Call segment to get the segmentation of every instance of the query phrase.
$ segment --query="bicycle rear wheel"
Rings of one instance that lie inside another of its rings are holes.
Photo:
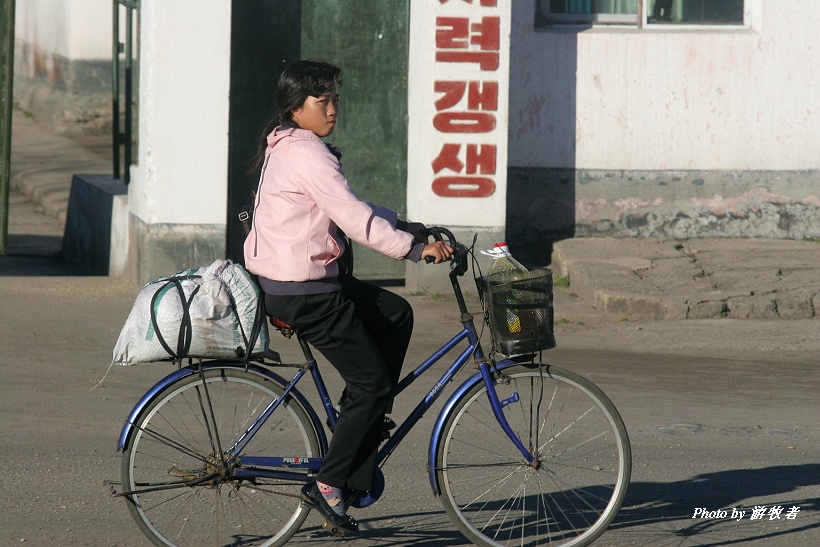
[[[530,467],[501,428],[492,412],[484,383],[480,382],[456,403],[445,425],[436,458],[437,472],[444,508],[462,533],[477,545],[489,546],[588,545],[608,527],[621,507],[631,476],[631,451],[627,432],[615,407],[599,389],[581,376],[556,367],[535,364],[512,366],[496,377],[496,390],[506,418],[518,438],[535,453],[540,465]]]
[[[310,510],[300,507],[300,489],[304,482],[260,478],[237,480],[230,477],[230,462],[226,463],[225,452],[271,401],[282,397],[283,387],[261,375],[240,368],[220,367],[207,369],[203,373],[207,391],[199,374],[187,376],[161,391],[138,418],[133,436],[124,450],[122,462],[122,484],[125,492],[138,492],[127,496],[129,511],[143,532],[157,545],[191,546],[216,545],[283,545],[301,526]],[[242,456],[278,456],[321,457],[321,444],[309,415],[297,399],[289,396],[254,436]]]

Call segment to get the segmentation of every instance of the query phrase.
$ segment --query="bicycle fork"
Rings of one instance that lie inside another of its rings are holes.
[[[490,367],[487,363],[480,363],[479,370],[482,378],[487,388],[487,395],[494,415],[497,420],[508,437],[521,453],[530,466],[537,471],[540,467],[541,463],[537,456],[537,447],[534,455],[521,441],[512,429],[504,414],[503,409],[506,405],[499,399],[498,394],[495,388],[495,383]],[[508,402],[515,402],[514,400]]]

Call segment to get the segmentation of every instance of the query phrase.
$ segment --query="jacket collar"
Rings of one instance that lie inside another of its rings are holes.
[[[271,148],[281,140],[290,136],[304,139],[316,142],[325,145],[328,149],[336,158],[340,160],[343,153],[343,149],[332,145],[324,141],[313,132],[305,129],[282,126],[277,126],[267,137],[268,148]]]

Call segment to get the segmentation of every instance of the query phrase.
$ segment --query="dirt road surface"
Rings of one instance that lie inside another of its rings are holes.
[[[622,414],[632,440],[633,481],[618,519],[594,545],[679,546],[728,545],[812,547],[820,544],[820,325],[817,321],[704,320],[612,323],[596,317],[561,313],[577,305],[569,287],[557,289],[557,348],[545,354],[547,361],[587,376],[608,394]],[[18,203],[14,213],[30,216],[31,224],[10,237],[12,256],[0,257],[0,452],[3,472],[0,476],[0,545],[148,546],[148,542],[130,519],[123,500],[112,498],[102,482],[120,477],[116,441],[124,418],[143,392],[172,368],[159,364],[109,369],[111,351],[138,290],[113,279],[83,276],[57,258],[60,227]],[[426,478],[426,447],[439,402],[386,464],[387,492],[379,502],[354,514],[364,531],[343,544],[351,546],[452,546],[468,544],[449,521]],[[420,362],[459,324],[452,298],[407,294],[416,311],[416,329],[408,362]],[[312,514],[291,545],[327,545],[331,540],[321,532],[319,517]],[[422,381],[396,404],[395,416],[406,415],[433,381]],[[287,357],[298,358],[296,346],[274,335],[272,345]],[[693,518],[697,513],[744,510],[740,520],[711,513],[712,518]],[[751,518],[756,507],[761,518]]]

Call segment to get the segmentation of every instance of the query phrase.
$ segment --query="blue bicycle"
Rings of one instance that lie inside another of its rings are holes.
[[[436,239],[446,239],[455,251],[449,275],[461,314],[461,329],[437,351],[404,378],[395,389],[397,396],[448,353],[457,352],[452,364],[380,448],[374,491],[354,493],[348,504],[360,508],[376,502],[385,489],[381,466],[461,369],[471,363],[477,372],[454,390],[435,421],[428,451],[428,474],[432,489],[459,530],[472,542],[482,546],[541,545],[586,546],[604,532],[620,510],[631,476],[631,452],[627,432],[617,410],[601,390],[578,374],[541,362],[539,351],[496,361],[486,356],[457,279],[465,274],[472,252],[443,228],[430,228]],[[205,360],[179,368],[158,382],[140,400],[127,418],[118,442],[122,457],[122,495],[141,530],[157,545],[191,546],[214,545],[283,545],[299,530],[310,510],[300,503],[300,488],[318,472],[329,443],[323,422],[334,428],[338,416],[307,342],[299,340],[306,361],[294,366],[257,358],[251,363]],[[543,269],[539,275],[548,277],[548,291],[536,290],[540,304],[517,304],[521,319],[551,339],[551,272]],[[497,300],[479,275],[484,317],[491,326],[494,302],[504,314],[505,299]],[[327,419],[322,419],[298,387],[305,377],[311,377]],[[552,346],[535,336],[533,348]],[[292,369],[290,380],[279,374]]]

